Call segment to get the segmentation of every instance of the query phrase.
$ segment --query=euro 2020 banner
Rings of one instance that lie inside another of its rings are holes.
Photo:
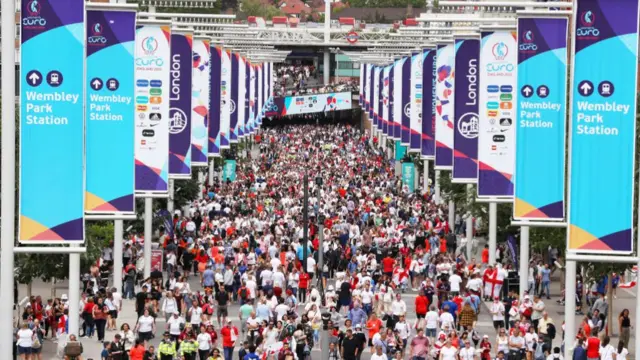
[[[566,107],[568,19],[559,17],[519,17],[518,22],[518,87],[517,118],[511,121],[516,128],[516,146],[514,184],[515,189],[514,220],[564,220]]]
[[[390,87],[390,66],[383,67],[382,82],[382,87],[381,96],[382,108],[381,115],[379,118],[382,122],[382,128],[383,134],[389,135],[389,127],[390,123],[389,121],[390,117],[389,110],[389,101],[390,93],[389,95]]]
[[[475,183],[477,176],[478,128],[479,124],[478,113],[478,94],[479,80],[478,82],[480,40],[476,38],[455,38],[455,67],[456,71],[454,90],[454,132],[452,182],[457,183]]]
[[[219,84],[221,83],[221,70],[222,54],[224,51],[221,46],[211,46],[210,51],[210,81],[209,104],[209,108],[208,145],[208,156],[213,157],[220,156],[220,122],[222,109],[221,108],[221,89]]]
[[[192,66],[192,52],[193,34],[185,31],[174,31],[171,36],[171,82],[169,122],[169,177],[179,179],[191,179],[191,140],[192,136],[191,115]]]
[[[407,56],[402,64],[401,75],[402,82],[401,80],[402,91],[400,100],[402,104],[401,123],[401,135],[400,139],[402,144],[408,147],[410,145],[411,129],[411,83],[411,74],[412,64],[411,57]]]
[[[230,143],[238,143],[238,127],[239,105],[239,100],[240,90],[238,72],[239,74],[239,69],[240,55],[237,53],[231,53],[231,88],[230,111],[229,109],[230,117],[229,134]]]
[[[194,36],[193,45],[193,71],[192,94],[192,166],[204,167],[208,165],[208,133],[209,111],[210,73],[210,43],[208,38]]]
[[[24,243],[84,242],[84,116],[83,101],[85,80],[83,71],[85,46],[84,21],[85,14],[84,1],[76,0],[64,0],[52,1],[26,0],[21,2],[21,17],[20,109],[19,242]],[[43,180],[46,184],[46,192],[43,194]]]
[[[436,96],[435,96],[437,72],[436,71],[436,48],[428,48],[423,50],[423,73],[422,85],[423,89],[422,108],[421,159],[433,160],[435,156],[435,119],[436,109],[435,102]]]
[[[87,212],[106,215],[125,214],[133,214],[135,210],[134,187],[135,170],[134,147],[135,114],[134,95],[135,74],[134,63],[134,43],[136,31],[136,11],[115,8],[108,10],[98,9],[87,9],[86,92],[86,189],[85,208]]]
[[[402,98],[403,84],[402,71],[404,62],[408,60],[406,58],[402,58],[395,61],[392,69],[393,71],[393,89],[394,93],[393,118],[393,130],[391,135],[394,140],[401,140],[402,132],[402,114],[403,110],[402,105]]]
[[[493,31],[485,31],[481,32],[479,115],[480,122],[478,140],[478,183],[477,190],[479,198],[513,198],[513,177],[515,161],[515,127],[513,123],[516,116],[515,111],[517,76],[516,77],[518,51],[515,31],[501,29]]]
[[[421,51],[412,55],[411,59],[410,78],[410,103],[409,107],[410,117],[410,143],[408,151],[411,152],[420,152],[421,150],[422,114],[423,88],[422,80],[423,62],[424,53]]]
[[[576,252],[611,253],[630,254],[633,250],[634,164],[635,150],[637,58],[638,42],[638,1],[624,0],[605,2],[593,0],[578,0],[573,22],[575,43],[574,72],[570,142],[568,230],[568,250]]]
[[[221,80],[220,84],[221,98],[220,127],[219,139],[220,149],[226,149],[230,148],[230,122],[232,102],[231,101],[231,58],[233,55],[229,50],[223,49],[221,65]]]
[[[169,126],[170,41],[171,33],[169,22],[153,21],[138,22],[136,34],[135,67],[136,75],[136,132],[135,136],[136,144],[135,154],[136,164],[136,192],[142,194],[166,194],[168,190]]]
[[[388,118],[387,131],[386,135],[390,138],[394,137],[393,136],[395,117],[395,112],[394,114],[395,106],[395,64],[391,64],[389,67],[388,82]]]
[[[453,127],[454,105],[454,64],[455,54],[454,43],[437,45],[437,52],[436,65],[437,69],[436,92],[436,128],[435,137],[436,141],[435,158],[435,170],[452,170],[453,155],[452,151],[453,147]]]

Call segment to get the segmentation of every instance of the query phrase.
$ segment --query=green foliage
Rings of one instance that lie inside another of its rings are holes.
[[[30,254],[17,254],[15,258],[16,277],[20,283],[28,284],[37,279],[41,279],[48,282],[52,277],[60,280],[68,278],[69,273],[69,255],[63,254]],[[102,249],[110,244],[114,234],[113,223],[108,221],[102,221],[98,222],[87,222],[85,247],[87,247],[87,252],[80,255],[81,262],[80,266],[82,271],[87,271],[91,265],[95,263],[100,256]]]
[[[247,16],[256,16],[265,18],[265,20],[271,20],[275,16],[283,16],[284,14],[280,9],[275,6],[271,5],[265,5],[257,0],[242,0],[240,4],[240,8],[243,13]]]

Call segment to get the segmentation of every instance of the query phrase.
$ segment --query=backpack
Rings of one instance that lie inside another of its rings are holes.
[[[248,295],[247,293],[247,289],[248,288],[244,287],[240,289],[239,294],[242,299],[246,299]]]
[[[65,355],[69,357],[77,357],[81,355],[83,351],[82,346],[82,344],[78,341],[69,341],[65,347]]]
[[[552,324],[547,324],[547,335],[551,338],[549,339],[554,339],[556,335],[556,329],[554,325]]]

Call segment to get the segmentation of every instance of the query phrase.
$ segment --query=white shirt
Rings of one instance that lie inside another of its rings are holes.
[[[495,303],[491,304],[490,311],[492,315],[493,321],[503,321],[505,317],[504,314],[505,310],[504,306],[502,302],[493,302]]]
[[[622,352],[618,354],[616,350],[616,360],[626,360],[629,353],[627,349],[625,348],[623,348]]]
[[[468,348],[464,347],[466,348],[461,349],[459,354],[460,358],[460,360],[473,360],[474,358],[475,352],[475,348],[473,347]]]
[[[426,328],[429,329],[436,329],[438,325],[438,323],[439,317],[437,312],[435,311],[430,311],[426,314],[425,318],[426,322]]]
[[[116,309],[120,309],[121,304],[122,300],[122,294],[119,292],[115,292],[113,293],[112,294],[112,302]]]
[[[370,290],[365,290],[367,289],[363,290],[362,291],[360,295],[363,304],[371,304],[374,295],[372,291]]]
[[[153,329],[154,318],[150,316],[144,316],[144,315],[139,318],[138,323],[138,331],[141,332],[151,332]]]
[[[604,347],[600,347],[599,353],[600,355],[600,360],[613,360],[613,355],[616,351],[616,350],[612,345],[608,344],[608,345]]]
[[[290,287],[294,288],[298,288],[299,276],[299,274],[297,273],[290,273],[288,277],[288,283]]]
[[[166,322],[169,326],[169,332],[171,335],[175,335],[176,336],[181,334],[180,324],[185,324],[185,320],[180,316],[179,315],[177,319],[173,316]]]
[[[373,360],[388,360],[388,357],[384,353],[380,355],[375,354],[371,355],[370,359]]]
[[[27,328],[28,329],[20,329],[17,333],[17,346],[18,346],[26,348],[31,348],[33,344],[33,331]]]
[[[315,271],[316,261],[312,258],[314,257],[308,257],[307,260],[307,272],[310,273],[315,273]]]
[[[393,315],[397,316],[404,315],[406,312],[406,305],[404,301],[400,300],[394,300],[391,304],[391,308]]]
[[[177,306],[177,302],[175,298],[173,297],[171,298],[165,298],[163,302],[161,310],[166,314],[174,314],[172,313],[178,310]]]
[[[454,274],[449,277],[450,288],[452,292],[459,292],[460,290],[460,283],[462,282],[462,278],[458,275],[454,273]]]
[[[410,326],[405,322],[397,322],[395,325],[395,330],[399,331],[400,338],[404,339],[408,339],[410,335]]]
[[[283,288],[285,284],[285,277],[283,273],[279,271],[275,271],[277,272],[274,272],[272,277],[273,281],[273,286]]]
[[[442,313],[439,318],[441,324],[441,328],[447,327],[446,326],[448,323],[450,329],[451,328],[452,328],[454,323],[454,319],[452,315],[447,311],[446,311]]]
[[[209,334],[205,332],[206,333],[201,333],[197,336],[198,348],[200,350],[210,350],[211,348],[211,344],[212,340],[210,335]]]
[[[456,360],[457,349],[454,346],[448,347],[445,346],[441,348],[440,353],[442,360]]]
[[[265,269],[260,274],[260,275],[262,282],[262,286],[266,286],[268,284],[272,283],[273,279],[273,277],[272,279],[273,274],[271,270]]]

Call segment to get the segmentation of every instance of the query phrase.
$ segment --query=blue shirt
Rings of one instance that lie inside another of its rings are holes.
[[[545,268],[541,270],[542,276],[542,281],[545,282],[549,282],[550,280],[550,269]]]
[[[358,324],[365,325],[367,320],[367,315],[365,311],[361,308],[353,308],[353,309],[349,311],[347,318],[351,320],[354,327]]]
[[[249,353],[244,356],[243,360],[260,360],[260,357],[254,353]]]
[[[203,279],[203,286],[206,287],[213,287],[215,284],[215,275],[214,271],[210,269],[206,269],[203,273],[202,275]]]
[[[448,306],[449,308],[448,312],[455,318],[456,317],[457,305],[455,302],[449,300],[444,302],[443,301],[442,308],[443,310],[445,306]]]

